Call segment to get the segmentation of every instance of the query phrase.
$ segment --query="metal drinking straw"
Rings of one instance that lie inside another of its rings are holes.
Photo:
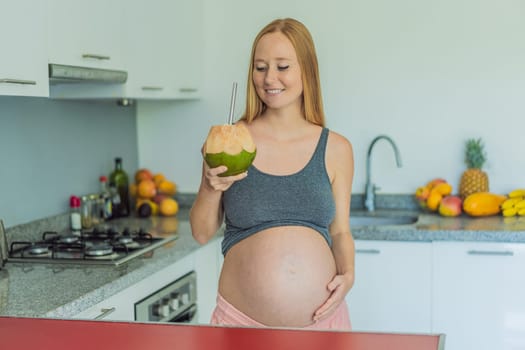
[[[237,82],[234,82],[233,85],[231,99],[230,107],[230,111],[229,115],[228,124],[231,125],[233,124],[233,117],[234,113],[236,96],[237,86]]]

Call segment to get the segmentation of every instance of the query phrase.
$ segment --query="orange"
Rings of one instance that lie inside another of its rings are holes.
[[[157,187],[158,187],[161,182],[167,179],[165,177],[163,173],[158,173],[153,176],[153,180],[155,183]]]
[[[168,180],[162,180],[158,185],[158,189],[159,193],[165,194],[170,196],[175,194],[176,192],[176,185],[175,183]]]
[[[164,216],[172,216],[176,215],[179,209],[179,205],[178,205],[177,201],[172,198],[166,198],[161,201],[161,202],[159,206],[160,213]]]
[[[138,197],[143,198],[151,198],[155,196],[156,194],[156,190],[155,183],[151,180],[141,180],[137,187],[137,193]]]

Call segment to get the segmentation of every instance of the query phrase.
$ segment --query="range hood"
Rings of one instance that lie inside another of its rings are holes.
[[[122,84],[126,82],[127,78],[127,73],[126,71],[84,67],[66,65],[56,64],[49,64],[49,76],[51,84],[72,83],[91,83],[114,84]]]

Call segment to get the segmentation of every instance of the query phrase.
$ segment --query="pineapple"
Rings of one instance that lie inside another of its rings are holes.
[[[486,156],[484,151],[484,147],[481,139],[468,139],[466,143],[465,156],[465,162],[468,169],[464,171],[461,177],[459,189],[459,194],[462,199],[465,199],[470,194],[478,192],[489,192],[489,180],[487,174],[481,170],[486,160]]]

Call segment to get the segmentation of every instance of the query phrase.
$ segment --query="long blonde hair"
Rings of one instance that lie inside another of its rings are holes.
[[[306,120],[317,125],[325,127],[325,121],[320,84],[320,78],[317,58],[314,43],[310,33],[306,27],[300,22],[291,18],[276,19],[264,27],[255,38],[252,47],[249,67],[247,85],[246,108],[245,112],[241,119],[249,123],[262,114],[266,108],[264,103],[257,94],[253,81],[254,60],[255,50],[260,39],[266,34],[280,32],[288,38],[295,49],[301,71],[302,82],[303,86],[303,100],[302,106],[304,115]]]

